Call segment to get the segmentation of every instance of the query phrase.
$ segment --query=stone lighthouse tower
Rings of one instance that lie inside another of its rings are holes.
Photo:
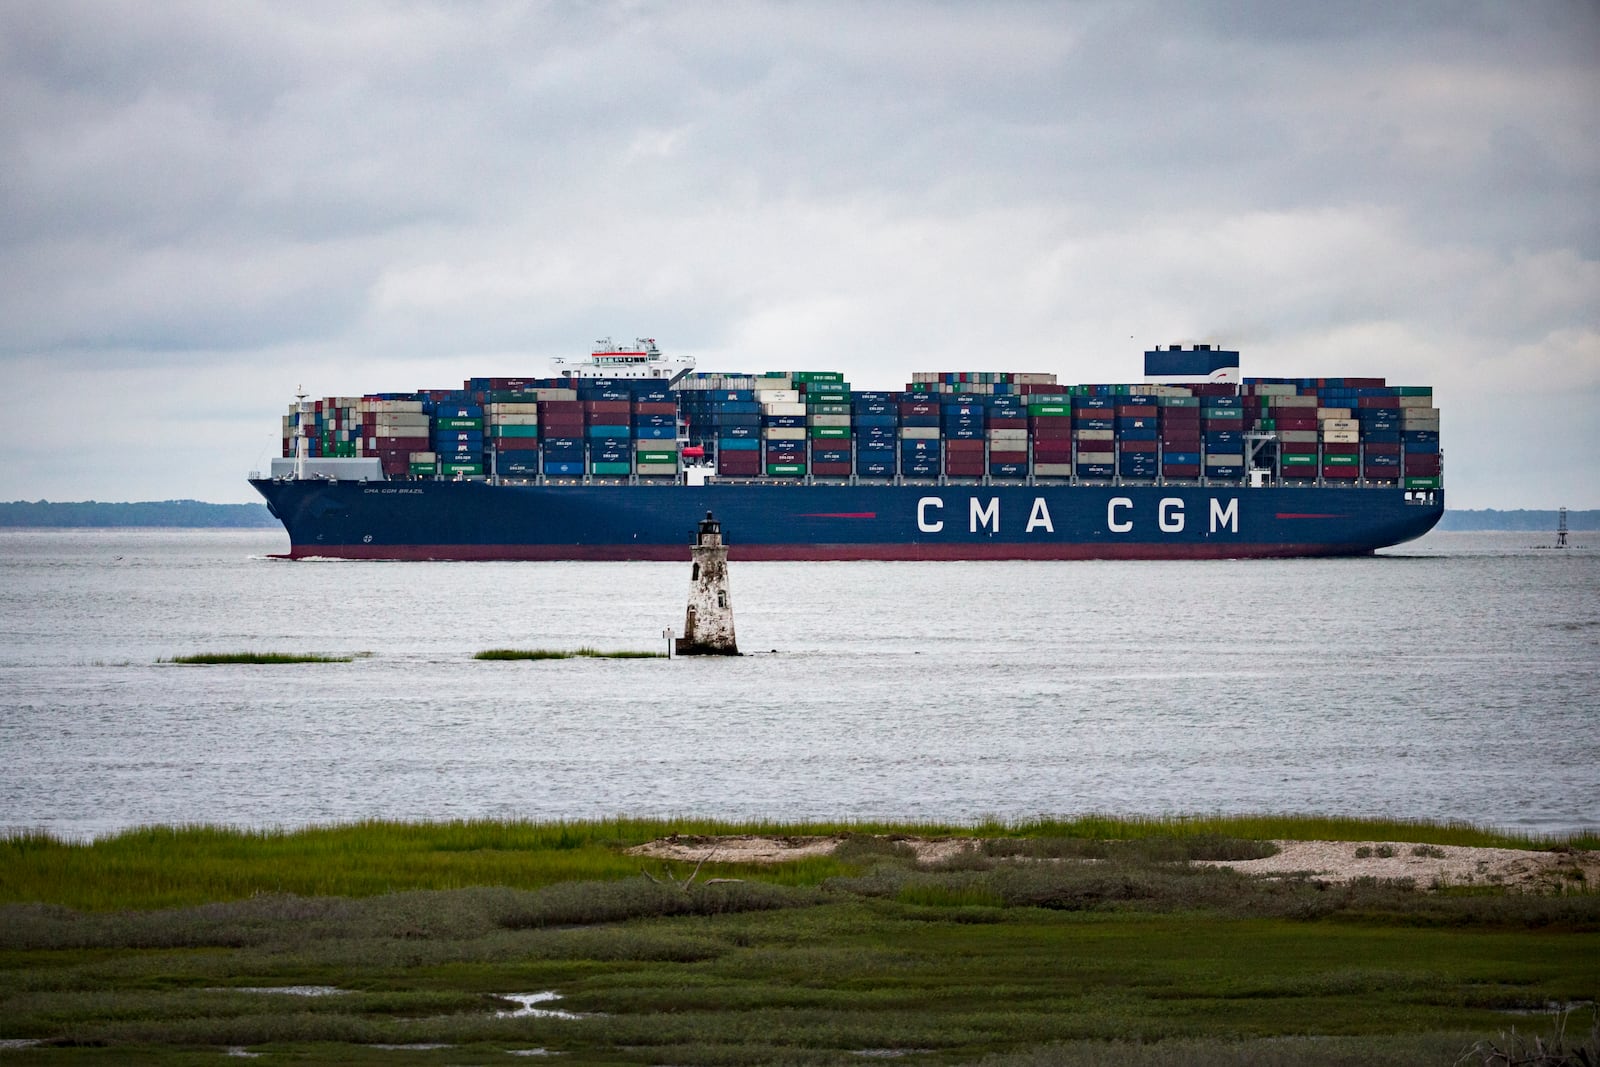
[[[675,649],[678,655],[739,655],[736,644],[727,568],[727,547],[723,542],[720,524],[709,511],[699,524],[692,550],[692,576],[683,637],[676,641]]]

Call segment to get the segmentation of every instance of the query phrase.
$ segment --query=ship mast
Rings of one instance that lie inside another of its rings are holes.
[[[302,417],[306,395],[303,391],[303,385],[297,385],[296,428],[295,480],[302,481],[306,479],[306,465],[308,457],[309,440],[306,434],[306,424]]]

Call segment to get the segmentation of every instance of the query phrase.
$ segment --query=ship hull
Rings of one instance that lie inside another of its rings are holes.
[[[494,485],[472,481],[329,482],[260,479],[251,481],[291,536],[290,558],[438,560],[688,560],[693,531],[709,510],[721,520],[731,560],[952,560],[1201,559],[1363,555],[1422,536],[1437,523],[1443,512],[1442,490],[1420,504],[1400,489],[1212,486],[1070,486],[713,484],[709,485]]]

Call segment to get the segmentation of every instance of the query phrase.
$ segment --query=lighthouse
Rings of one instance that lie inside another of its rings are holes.
[[[691,582],[683,637],[676,640],[675,649],[678,655],[739,655],[736,644],[727,568],[727,548],[723,541],[720,522],[708,511],[705,518],[699,523],[692,549],[692,565]]]

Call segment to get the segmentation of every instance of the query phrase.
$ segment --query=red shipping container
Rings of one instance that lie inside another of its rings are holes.
[[[538,402],[538,411],[541,417],[553,414],[581,414],[584,409],[582,401],[563,401],[544,401]]]
[[[581,401],[584,411],[591,414],[630,414],[631,401],[602,401]]]
[[[1325,455],[1355,455],[1360,453],[1360,443],[1328,442],[1322,442],[1322,450]]]
[[[1284,464],[1281,468],[1282,476],[1286,478],[1303,479],[1315,479],[1319,468],[1315,465]]]
[[[947,452],[953,454],[976,453],[981,455],[984,449],[985,443],[982,439],[948,439],[943,442],[944,447]]]
[[[1072,428],[1072,419],[1065,417],[1037,416],[1030,419],[1032,436],[1036,439],[1070,439]]]
[[[1118,453],[1155,453],[1159,450],[1158,442],[1154,441],[1136,440],[1128,441],[1116,441]],[[1092,442],[1080,442],[1080,447],[1087,444]]]
[[[678,406],[672,402],[656,402],[637,402],[632,405],[634,414],[657,415],[676,415]]]
[[[852,468],[849,461],[843,462],[813,462],[810,466],[810,473],[817,476],[833,477],[850,475]]]
[[[575,415],[563,414],[554,414],[541,417],[540,429],[543,437],[583,436],[586,418],[580,413]]]
[[[1157,405],[1127,404],[1118,404],[1115,409],[1116,417],[1146,417],[1153,418],[1157,416],[1158,410]]]
[[[1201,436],[1198,432],[1192,434],[1175,432],[1169,433],[1163,432],[1160,443],[1169,451],[1200,451]]]
[[[1172,425],[1193,424],[1197,426],[1201,417],[1199,407],[1164,407],[1159,409],[1161,421],[1165,424]]]
[[[992,450],[989,454],[989,462],[997,464],[1007,463],[1014,464],[1025,464],[1028,460],[1028,453],[1024,451],[1004,451]]]
[[[1367,466],[1363,470],[1364,477],[1369,480],[1394,481],[1400,477],[1400,468],[1396,466],[1380,467]]]
[[[952,476],[965,477],[981,477],[986,471],[985,464],[981,460],[959,460],[952,457],[945,460],[945,473]]]
[[[1200,468],[1199,464],[1163,464],[1162,473],[1164,477],[1185,478],[1199,477]]]
[[[1062,438],[1060,439],[1044,439],[1038,440],[1034,443],[1033,454],[1036,462],[1058,462],[1070,460],[1072,449],[1072,443],[1070,439]]]
[[[724,452],[718,458],[718,469],[720,473],[752,475],[759,473],[761,468],[761,454],[757,451],[740,451],[736,452]]]
[[[1323,466],[1322,471],[1324,477],[1330,479],[1354,479],[1358,477],[1360,472],[1358,467],[1353,465],[1345,466]]]
[[[386,458],[381,461],[381,467],[385,475],[389,477],[401,477],[409,474],[409,456],[401,458]]]
[[[1274,420],[1276,429],[1281,430],[1306,430],[1313,431],[1319,429],[1319,419],[1314,415],[1309,416],[1293,415],[1283,415],[1275,412],[1270,417]],[[1277,409],[1277,411],[1289,411],[1298,409]]]
[[[1397,442],[1367,442],[1364,447],[1367,455],[1400,455],[1401,445]]]
[[[1442,468],[1440,456],[1436,454],[1407,454],[1404,459],[1405,475],[1412,477],[1432,476],[1440,474]]]
[[[1202,420],[1203,429],[1210,431],[1224,431],[1229,430],[1242,431],[1244,427],[1244,418],[1211,418]]]
[[[1358,407],[1365,408],[1400,408],[1400,400],[1399,396],[1368,396],[1358,398]]]
[[[993,429],[1027,429],[1028,421],[1025,416],[1011,418],[993,417],[988,422],[988,428]]]
[[[404,449],[408,451],[430,451],[430,438],[426,436],[416,437],[389,437],[375,436],[368,438],[368,447],[372,449]]]

